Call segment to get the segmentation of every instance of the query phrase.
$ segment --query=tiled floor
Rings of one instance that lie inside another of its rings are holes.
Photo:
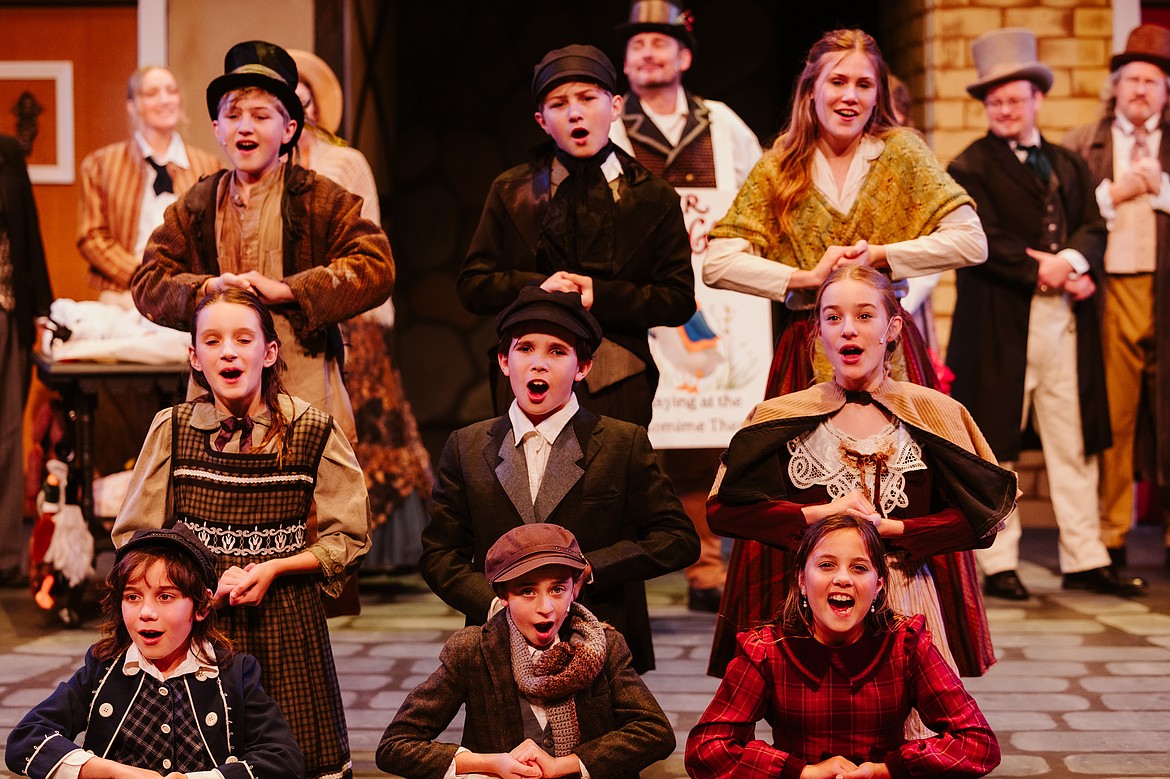
[[[1021,575],[1035,596],[1023,605],[991,600],[987,604],[999,662],[984,678],[967,681],[999,737],[1004,758],[994,777],[1170,777],[1170,578],[1161,567],[1161,544],[1151,529],[1139,528],[1131,547],[1136,572],[1152,578],[1150,595],[1134,600],[1063,592],[1051,568],[1055,558],[1055,531],[1026,528]],[[433,597],[416,576],[377,577],[366,582],[362,616],[331,621],[357,776],[382,776],[373,765],[373,749],[404,695],[435,666],[442,641],[463,621]],[[718,682],[704,675],[714,617],[688,612],[682,604],[685,584],[678,574],[651,583],[651,606],[659,668],[645,677],[678,732],[679,752],[643,774],[650,779],[683,776],[681,749],[687,733],[711,697]],[[62,631],[49,626],[22,590],[0,590],[0,736],[74,668],[95,634],[91,631]],[[458,722],[448,733],[458,737]]]

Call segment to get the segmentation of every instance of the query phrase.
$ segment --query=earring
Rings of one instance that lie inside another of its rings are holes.
[[[871,615],[872,613],[876,613],[876,603],[872,603],[871,606],[870,611]]]
[[[805,610],[809,609],[809,605],[806,596],[802,596],[801,601],[801,608]]]

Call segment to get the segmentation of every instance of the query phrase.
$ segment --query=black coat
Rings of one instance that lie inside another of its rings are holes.
[[[607,338],[638,356],[648,366],[644,374],[649,391],[640,393],[634,403],[647,408],[627,409],[595,406],[586,392],[579,393],[582,404],[597,412],[645,425],[649,423],[649,409],[659,377],[647,344],[649,327],[685,325],[696,309],[690,241],[683,220],[678,194],[673,188],[620,149],[614,150],[624,170],[618,187],[613,268],[607,273],[587,272],[595,284],[592,311]],[[516,299],[522,286],[540,283],[556,271],[584,272],[578,267],[555,267],[537,252],[543,219],[549,206],[552,148],[548,143],[529,163],[507,170],[492,183],[479,224],[456,282],[461,303],[474,314],[494,316]],[[503,413],[512,397],[505,391],[497,406],[497,413]]]
[[[597,616],[622,632],[633,652],[635,669],[640,673],[655,668],[644,581],[691,565],[698,558],[699,544],[695,529],[660,469],[644,428],[580,409],[554,444],[534,508],[524,462],[506,461],[500,451],[512,427],[507,416],[480,422],[452,433],[440,457],[429,525],[423,530],[419,569],[430,588],[451,606],[467,615],[469,625],[482,623],[495,596],[483,572],[487,551],[504,533],[527,522],[548,521],[570,529],[593,568],[594,583],[582,589],[581,602]],[[525,455],[513,445],[503,452],[522,461]]]
[[[0,135],[0,206],[7,224],[13,275],[12,280],[15,303],[14,316],[21,348],[30,358],[35,334],[35,317],[48,315],[53,298],[47,271],[36,206],[24,158],[16,139]]]
[[[947,170],[973,196],[989,243],[989,259],[982,265],[956,270],[957,298],[946,362],[955,375],[951,394],[969,409],[999,460],[1017,460],[1022,446],[1020,423],[1023,402],[1030,309],[1037,282],[1038,263],[1026,254],[1025,248],[1048,250],[1043,231],[1047,194],[1040,181],[1003,139],[990,134],[969,145]],[[1098,288],[1104,284],[1103,259],[1107,233],[1095,200],[1093,182],[1085,162],[1074,153],[1042,139],[1042,147],[1059,182],[1059,195],[1067,221],[1067,239],[1062,247],[1076,249],[1086,258]],[[1098,453],[1112,444],[1100,341],[1099,311],[1095,296],[1073,305],[1077,330],[1077,371],[1085,454]]]

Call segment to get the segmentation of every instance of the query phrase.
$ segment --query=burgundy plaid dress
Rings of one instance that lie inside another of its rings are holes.
[[[885,635],[868,635],[848,647],[832,648],[807,637],[783,636],[774,625],[739,634],[738,649],[712,702],[691,731],[686,745],[685,764],[690,777],[798,777],[803,766],[841,755],[857,764],[865,762],[885,763],[893,776],[980,777],[993,770],[1001,758],[998,742],[974,700],[935,648],[921,616],[903,621]],[[903,735],[904,721],[913,706],[937,736],[909,741]],[[755,730],[760,719],[771,726],[771,739]]]
[[[186,522],[218,557],[218,574],[231,567],[291,556],[306,549],[307,519],[312,502],[319,462],[332,428],[331,417],[311,406],[294,422],[280,463],[277,454],[216,452],[207,433],[190,426],[192,403],[176,405],[172,419],[172,484],[175,518]],[[282,576],[274,581],[259,606],[221,607],[218,613],[219,626],[230,637],[236,650],[255,656],[260,663],[264,690],[278,703],[305,758],[308,777],[341,777],[351,775],[348,737],[326,619],[320,596],[320,575]]]

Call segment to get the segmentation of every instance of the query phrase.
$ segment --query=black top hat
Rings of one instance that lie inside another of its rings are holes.
[[[1129,62],[1144,61],[1155,65],[1170,75],[1170,30],[1155,24],[1143,24],[1132,30],[1127,39],[1125,50],[1111,58],[1110,71],[1116,71]]]
[[[533,97],[539,103],[547,92],[557,85],[570,81],[578,81],[598,84],[612,94],[616,93],[617,73],[611,61],[601,50],[593,46],[576,44],[549,51],[535,67],[532,84]]]
[[[186,524],[177,521],[171,528],[149,528],[135,531],[129,540],[116,550],[115,562],[119,561],[131,550],[144,547],[165,546],[184,553],[188,556],[203,580],[206,587],[214,592],[217,587],[218,577],[215,569],[216,559],[214,555]]]
[[[291,56],[279,46],[263,41],[249,41],[236,44],[225,55],[223,75],[216,78],[208,85],[206,96],[209,113],[213,121],[218,118],[219,103],[224,95],[233,90],[246,87],[257,87],[276,96],[288,112],[291,119],[298,124],[291,140],[280,147],[280,154],[286,154],[296,145],[304,125],[304,109],[295,91],[299,79],[297,67]]]
[[[535,285],[522,287],[517,299],[500,313],[497,319],[497,334],[502,337],[518,325],[529,322],[543,322],[555,324],[565,329],[589,345],[591,353],[596,351],[602,340],[602,330],[598,322],[582,303],[581,295],[576,292],[547,291]]]
[[[629,21],[616,27],[619,38],[626,44],[634,35],[645,32],[659,32],[675,38],[685,47],[694,50],[697,42],[693,33],[693,14],[688,10],[682,12],[677,4],[663,0],[635,0],[631,4]]]

